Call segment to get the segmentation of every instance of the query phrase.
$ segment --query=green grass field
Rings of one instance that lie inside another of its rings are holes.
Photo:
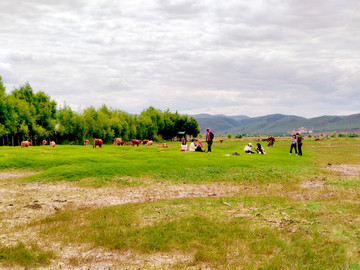
[[[229,181],[242,182],[246,181],[265,182],[292,182],[315,173],[313,161],[307,157],[301,158],[293,156],[289,157],[286,143],[279,143],[273,148],[268,149],[268,154],[263,156],[259,155],[248,155],[243,152],[245,142],[241,140],[232,140],[222,144],[216,143],[212,153],[179,152],[178,143],[170,143],[170,147],[162,150],[156,146],[148,147],[137,147],[104,145],[102,149],[94,149],[90,146],[58,146],[54,148],[47,146],[20,148],[3,147],[0,157],[0,169],[17,169],[32,170],[40,173],[26,179],[28,181],[57,181],[61,180],[72,181],[77,181],[87,178],[92,178],[99,180],[102,185],[123,177],[146,177],[155,181],[161,181],[165,180],[177,183],[184,180],[194,183],[199,183],[213,181]],[[224,156],[230,154],[236,151],[240,153],[240,156]],[[312,150],[308,155],[314,155]]]
[[[250,141],[255,145],[257,140],[225,140],[223,144],[215,141],[212,153],[179,152],[180,143],[169,143],[169,148],[104,145],[102,149],[94,149],[90,146],[78,146],[58,145],[54,148],[43,146],[25,148],[0,147],[0,172],[32,172],[26,176],[15,179],[0,179],[3,187],[8,183],[19,186],[40,182],[47,185],[66,183],[90,190],[106,188],[114,191],[158,188],[159,183],[165,183],[164,189],[193,185],[208,187],[214,184],[243,189],[235,194],[211,197],[198,195],[181,198],[157,198],[150,201],[101,206],[79,207],[69,204],[54,212],[30,220],[22,225],[38,235],[37,243],[28,243],[26,237],[19,237],[17,246],[0,241],[0,265],[7,266],[21,265],[30,266],[46,265],[53,267],[60,256],[50,243],[59,243],[64,246],[78,244],[106,250],[115,254],[132,253],[134,257],[182,254],[187,260],[176,259],[171,265],[132,264],[147,268],[199,269],[204,268],[241,269],[360,269],[360,138],[339,138],[317,141],[305,138],[302,157],[289,155],[290,139],[276,140],[274,148],[266,148],[267,155],[250,155],[243,152],[244,146]],[[74,266],[83,265],[80,255],[74,256],[64,261]],[[25,250],[29,260],[12,256],[20,247]],[[16,226],[6,229],[3,235],[11,235],[22,229]],[[8,215],[4,209],[0,208],[0,222],[4,222]],[[235,151],[241,154],[237,156],[230,155]]]

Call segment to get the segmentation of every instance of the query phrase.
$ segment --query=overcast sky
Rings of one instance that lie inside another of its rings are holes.
[[[118,0],[0,0],[0,74],[8,92],[28,81],[35,92],[42,90],[60,104],[64,102],[75,110],[80,110],[90,106],[99,107],[104,104],[114,109],[120,109],[130,113],[138,113],[150,106],[163,110],[191,114],[201,113],[257,116],[278,113],[312,117],[324,115],[346,115],[360,112],[360,0],[354,0],[212,0]]]

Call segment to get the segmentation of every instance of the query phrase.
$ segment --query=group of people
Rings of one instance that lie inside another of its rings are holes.
[[[180,151],[206,152],[203,148],[202,142],[194,139],[193,138],[189,148],[188,150],[186,139],[184,137],[182,140],[181,147]],[[290,150],[290,156],[292,153],[293,148],[295,150],[295,154],[299,156],[302,156],[302,142],[303,138],[298,134],[300,133],[296,133],[296,135],[293,135],[292,138]],[[207,128],[206,139],[206,143],[207,141],[208,148],[207,152],[211,152],[211,147],[213,142],[214,134],[211,132],[210,128]],[[266,154],[266,152],[263,147],[260,143],[257,143],[255,149],[256,153],[260,154]],[[245,153],[252,154],[256,154],[252,150],[252,143],[248,143],[245,147],[244,149]]]
[[[298,132],[297,134],[292,136],[290,151],[290,156],[292,153],[293,149],[295,150],[295,154],[298,156],[302,156],[302,144],[303,139]],[[266,154],[266,153],[264,149],[259,142],[254,150],[259,154]],[[248,143],[248,145],[246,145],[244,149],[245,153],[251,154],[255,154],[256,153],[252,151],[252,143]]]
[[[255,150],[258,154],[266,154],[265,150],[264,149],[260,143],[257,143]],[[245,153],[251,154],[255,154],[256,153],[252,151],[252,143],[248,143],[248,145],[246,145],[244,149]]]
[[[194,139],[193,138],[188,150],[187,143],[187,142],[185,138],[182,139],[181,147],[180,151],[187,151],[202,152],[206,152],[203,148],[203,145],[201,141],[198,141]],[[213,141],[214,135],[211,131],[210,128],[207,128],[206,140],[208,147],[207,153],[208,152],[211,152],[211,148]]]
[[[302,156],[302,142],[303,138],[298,134],[300,133],[295,133],[297,134],[292,136],[290,151],[290,155],[292,154],[292,150],[294,149],[297,156]]]
[[[202,143],[201,141],[197,141],[194,139],[192,139],[191,143],[188,150],[188,148],[187,143],[185,138],[182,139],[181,147],[180,151],[186,151],[201,152],[205,152],[205,149],[204,151]]]

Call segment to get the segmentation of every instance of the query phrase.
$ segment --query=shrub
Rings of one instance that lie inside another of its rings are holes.
[[[227,139],[228,137],[230,139],[232,136],[229,132],[227,135]]]
[[[153,138],[154,141],[157,142],[163,141],[163,139],[161,135],[157,134],[155,134]]]

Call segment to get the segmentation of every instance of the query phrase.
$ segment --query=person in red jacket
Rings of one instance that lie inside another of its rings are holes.
[[[207,128],[206,141],[208,145],[208,152],[211,152],[211,148],[213,141],[214,135],[211,131],[210,128]]]

